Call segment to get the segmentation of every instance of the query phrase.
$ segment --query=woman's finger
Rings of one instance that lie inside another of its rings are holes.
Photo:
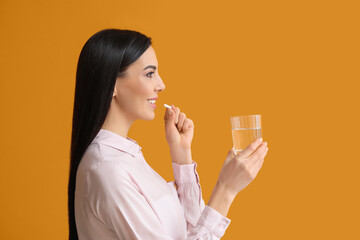
[[[265,142],[264,142],[259,145],[256,150],[246,157],[237,156],[240,162],[243,162],[244,165],[248,170],[253,179],[256,175],[257,174],[256,169],[259,161],[261,160],[263,152],[267,149],[266,148],[267,143]]]
[[[192,120],[190,119],[188,119],[190,124],[189,125],[190,128],[194,128],[194,124]]]
[[[183,125],[186,119],[186,117],[185,113],[181,113],[180,112],[178,121],[177,126],[178,129],[181,133],[181,131],[183,127]]]
[[[259,146],[262,143],[263,139],[261,138],[259,138],[254,141],[247,147],[242,151],[238,153],[239,157],[244,158],[246,158],[252,154]]]
[[[180,109],[179,108],[174,106],[175,105],[172,105],[172,109],[175,113],[174,125],[175,123],[175,126],[178,122],[180,111]]]
[[[259,158],[260,158],[264,151],[266,150],[267,146],[267,142],[263,142],[250,156],[247,157],[250,158],[254,158],[252,159]]]
[[[266,148],[261,155],[259,160],[256,163],[254,167],[256,172],[259,172],[263,165],[266,154],[267,156],[268,148]]]
[[[265,157],[264,153],[266,152],[266,147],[264,151],[263,148],[263,146],[260,146],[256,151],[256,152],[251,155],[252,156],[248,158],[244,161],[244,165],[245,165],[251,179],[255,179],[264,161],[264,157]]]
[[[180,113],[180,109],[177,107],[173,106],[173,109],[175,113],[175,121],[174,122],[176,126],[178,123]]]
[[[184,123],[182,127],[182,131],[185,132],[187,131],[190,125],[190,119],[185,119]]]

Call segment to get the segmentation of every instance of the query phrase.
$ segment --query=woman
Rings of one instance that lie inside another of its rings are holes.
[[[236,155],[230,149],[207,207],[203,201],[196,168],[196,163],[192,161],[191,149],[194,127],[193,122],[173,104],[171,109],[167,109],[164,116],[166,137],[170,150],[176,186],[173,182],[167,183],[147,164],[141,152],[141,147],[126,135],[136,119],[151,120],[155,117],[154,109],[158,93],[164,90],[165,86],[158,73],[158,64],[154,50],[151,45],[151,39],[138,32],[127,30],[107,29],[94,34],[85,44],[80,55],[77,69],[71,149],[71,161],[68,191],[69,223],[69,239],[99,239],[103,240],[114,239],[221,239],[230,221],[226,216],[230,206],[236,195],[253,180],[260,169],[267,151],[266,143],[262,143],[262,139],[253,142],[248,148]]]

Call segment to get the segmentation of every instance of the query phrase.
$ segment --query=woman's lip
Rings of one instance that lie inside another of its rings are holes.
[[[156,105],[148,102],[153,108],[156,108]]]
[[[155,98],[146,99],[149,100],[157,100],[158,98],[159,97],[155,97]]]

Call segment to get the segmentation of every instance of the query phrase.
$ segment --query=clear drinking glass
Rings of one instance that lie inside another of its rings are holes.
[[[263,136],[262,135],[261,120],[261,115],[244,115],[240,116],[235,116],[230,118],[231,122],[232,130],[233,143],[233,147],[236,153],[243,150],[250,144],[258,138]]]

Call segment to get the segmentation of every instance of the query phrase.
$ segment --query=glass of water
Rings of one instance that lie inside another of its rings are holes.
[[[233,146],[235,153],[239,153],[238,152],[243,150],[250,144],[257,139],[257,138],[262,137],[261,116],[262,115],[243,115],[241,116],[235,116],[230,118],[232,130]]]

